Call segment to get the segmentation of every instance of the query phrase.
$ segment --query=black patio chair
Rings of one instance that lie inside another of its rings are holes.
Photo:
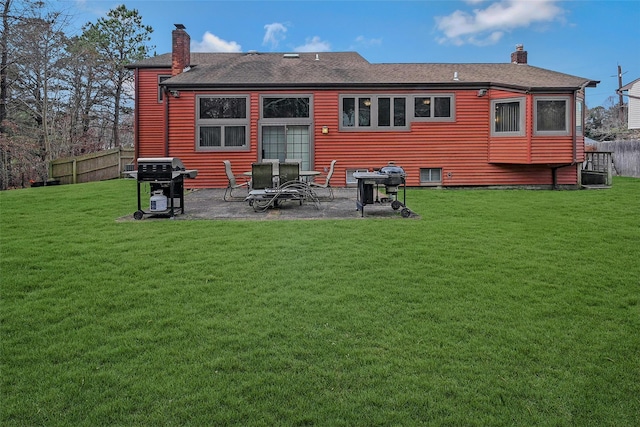
[[[299,181],[300,175],[300,163],[280,163],[279,168],[279,187],[287,183]]]
[[[273,167],[272,163],[252,163],[252,176],[251,185],[253,190],[260,190],[274,187],[273,182]]]

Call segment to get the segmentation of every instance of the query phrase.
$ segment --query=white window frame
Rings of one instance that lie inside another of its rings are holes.
[[[491,136],[498,137],[502,137],[525,136],[526,134],[525,122],[526,114],[526,106],[525,97],[518,97],[516,98],[505,98],[495,99],[491,101]],[[496,131],[495,127],[496,119],[496,109],[498,104],[511,103],[515,102],[519,103],[519,127],[518,131]]]
[[[534,112],[533,117],[533,121],[534,135],[545,136],[566,136],[571,134],[571,115],[572,117],[571,98],[568,96],[534,96],[533,103],[533,108]],[[538,130],[538,101],[564,101],[565,105],[564,130],[552,130],[548,131],[544,130]]]
[[[196,151],[250,151],[250,146],[249,140],[250,138],[250,99],[249,95],[237,94],[239,95],[214,94],[203,94],[195,96],[196,109],[196,122],[195,143]],[[200,100],[204,98],[235,98],[244,99],[246,104],[245,108],[246,114],[246,118],[200,119]],[[202,127],[219,127],[221,134],[221,146],[210,147],[200,145],[200,133]],[[245,138],[244,145],[240,146],[225,146],[225,127],[245,127]]]
[[[426,93],[424,94],[418,94],[414,95],[410,98],[410,102],[412,111],[412,121],[417,122],[454,122],[456,114],[455,101],[455,94],[451,93]],[[445,117],[435,117],[435,98],[450,98],[450,115]],[[430,117],[416,117],[415,104],[417,98],[430,98]]]

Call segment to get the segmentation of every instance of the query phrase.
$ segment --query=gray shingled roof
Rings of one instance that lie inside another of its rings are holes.
[[[498,63],[467,64],[401,63],[391,63],[371,64],[356,52],[299,53],[292,56],[281,53],[191,53],[191,70],[164,81],[165,85],[178,88],[231,87],[249,86],[258,87],[276,86],[281,87],[342,87],[389,86],[403,87],[418,86],[438,86],[457,87],[484,85],[501,86],[529,90],[553,89],[558,90],[574,90],[584,86],[595,87],[598,81],[565,74],[524,64]],[[129,68],[171,68],[171,54],[165,54],[134,63]],[[459,80],[453,80],[455,74]]]

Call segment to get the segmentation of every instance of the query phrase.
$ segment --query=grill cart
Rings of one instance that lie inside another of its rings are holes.
[[[138,220],[142,219],[145,215],[168,215],[174,219],[176,209],[179,208],[184,215],[184,178],[194,179],[197,176],[198,170],[186,170],[180,158],[170,157],[164,158],[138,158],[137,163],[138,167],[137,171],[128,172],[128,174],[137,180],[138,209],[134,214],[134,219]],[[142,211],[141,194],[141,183],[149,183],[151,198],[150,196],[149,212]]]
[[[358,187],[357,196],[357,208],[364,218],[364,207],[368,204],[380,203],[378,204],[390,203],[392,210],[402,209],[400,212],[403,218],[409,218],[412,212],[406,207],[406,175],[403,169],[390,161],[387,166],[381,168],[377,171],[372,172],[366,171],[358,171],[353,173],[353,177],[357,180]],[[378,189],[382,184],[385,188],[385,192],[388,197],[379,199]],[[402,203],[398,198],[398,187],[403,186],[403,198]],[[374,197],[374,186],[375,188],[375,200]]]

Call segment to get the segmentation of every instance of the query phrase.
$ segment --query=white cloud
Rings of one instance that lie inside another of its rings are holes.
[[[265,32],[263,39],[263,45],[271,45],[272,48],[277,48],[280,42],[286,38],[285,34],[287,30],[286,26],[280,23],[272,23],[264,26]]]
[[[558,0],[500,0],[492,3],[483,9],[475,9],[470,13],[466,11],[458,10],[447,16],[436,17],[437,29],[445,35],[437,40],[442,43],[448,42],[458,45],[467,43],[479,45],[493,44],[500,40],[505,31],[528,26],[534,23],[549,22],[561,18],[565,10],[557,5]],[[468,4],[478,4],[479,0],[469,0]]]
[[[207,31],[203,36],[202,41],[191,41],[191,52],[242,52],[241,46],[237,42],[231,41],[226,41]]]
[[[358,36],[355,40],[356,44],[359,45],[367,47],[373,46],[377,46],[382,44],[382,38],[366,38],[363,36]]]
[[[317,36],[314,36],[313,38],[307,39],[305,44],[294,48],[294,52],[327,52],[331,50],[330,43],[322,40]]]

